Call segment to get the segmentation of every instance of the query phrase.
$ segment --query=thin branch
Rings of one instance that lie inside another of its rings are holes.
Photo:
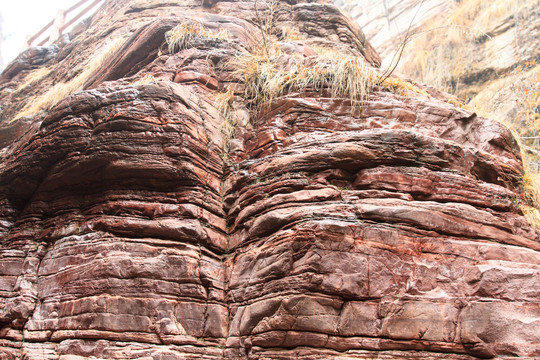
[[[413,17],[410,22],[406,33],[404,39],[398,48],[398,51],[394,54],[390,63],[391,67],[397,54],[399,54],[397,60],[395,64],[389,72],[390,67],[383,72],[382,76],[382,80],[379,80],[379,84],[380,83],[384,82],[395,70],[400,61],[406,44],[409,42],[410,32],[415,19],[419,12],[425,0],[422,0],[419,5]]]
[[[276,0],[262,0],[263,4],[266,5],[268,11],[268,15],[264,15],[264,19],[262,18],[257,5],[259,0],[255,0],[254,5],[254,9],[256,21],[256,25],[259,29],[261,31],[264,49],[268,58],[270,58],[270,46],[268,37],[272,36],[274,25],[275,20],[274,18],[275,14]]]
[[[410,35],[407,34],[406,39],[400,43],[398,50],[394,55],[390,64],[393,64],[396,54],[400,53],[399,54],[398,58],[391,71],[387,74],[388,69],[383,72],[383,79],[379,82],[382,82],[388,78],[396,69],[401,59],[405,46],[420,36],[430,32],[442,29],[457,28],[462,28],[467,30],[476,32],[486,37],[491,40],[493,39],[490,35],[480,30],[478,30],[468,26],[462,25],[448,24],[450,25],[445,25],[431,28],[416,32]],[[497,76],[500,77],[500,75],[496,72]]]

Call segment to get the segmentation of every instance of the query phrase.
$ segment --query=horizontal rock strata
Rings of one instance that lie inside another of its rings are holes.
[[[81,90],[66,97],[50,109],[4,124],[0,168],[0,353],[3,359],[323,359],[465,359],[540,355],[540,238],[516,207],[522,170],[519,149],[510,132],[499,124],[447,103],[444,98],[374,86],[358,108],[349,98],[332,96],[328,83],[321,88],[291,89],[260,105],[245,97],[245,84],[228,62],[261,38],[256,8],[263,3],[241,2],[191,3],[187,1],[109,1],[85,30],[51,57],[42,61],[55,69],[39,82],[17,91],[27,74],[27,64],[9,66],[0,79],[6,116],[13,116],[24,107],[14,99],[43,93],[79,60],[115,34],[127,38],[84,82]],[[359,56],[376,67],[380,60],[353,21],[325,2],[280,3],[276,5],[275,28],[295,27],[303,39],[278,42],[286,62],[296,56],[318,56],[313,49],[323,45]],[[231,39],[201,38],[174,54],[166,50],[165,34],[180,23],[200,21],[207,29],[226,29]],[[236,128],[232,138],[224,133],[224,113],[215,100],[228,89],[233,93]]]

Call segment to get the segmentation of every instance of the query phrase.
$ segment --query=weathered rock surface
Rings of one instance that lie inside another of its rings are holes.
[[[61,49],[53,60],[42,60],[55,70],[27,89],[15,90],[24,79],[26,66],[2,75],[1,86],[6,117],[22,108],[14,99],[44,92],[52,83],[68,76],[75,63],[96,51],[108,37],[130,36],[86,81],[83,90],[65,98],[49,111],[37,113],[3,128],[0,170],[0,353],[3,359],[294,359],[391,359],[465,359],[513,356],[540,357],[540,237],[516,207],[522,168],[519,150],[510,132],[501,125],[435,98],[412,93],[397,94],[376,86],[368,95],[361,110],[351,108],[349,99],[331,97],[326,89],[284,94],[265,106],[252,108],[239,96],[244,85],[233,76],[226,61],[258,39],[253,2],[212,2],[166,1],[109,1],[81,35]],[[324,44],[364,56],[373,65],[380,63],[377,55],[352,21],[326,2],[282,3],[278,5],[276,25],[296,27],[307,39],[280,44],[292,51]],[[170,55],[163,45],[165,32],[180,23],[194,19],[211,29],[227,29],[232,40],[201,39],[193,46]],[[231,140],[224,135],[215,96],[234,84],[237,116],[245,120]]]

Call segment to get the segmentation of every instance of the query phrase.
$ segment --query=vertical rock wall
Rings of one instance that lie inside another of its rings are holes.
[[[26,105],[16,101],[45,93],[56,83],[76,78],[111,38],[126,37],[85,80],[81,88],[50,109],[3,124],[0,169],[0,354],[7,359],[237,359],[420,358],[471,359],[477,357],[540,356],[540,246],[538,232],[527,223],[516,205],[522,168],[518,147],[507,128],[445,102],[445,97],[373,87],[359,110],[345,97],[332,97],[328,87],[285,92],[264,106],[252,106],[242,96],[245,85],[227,62],[258,40],[257,2],[218,2],[204,6],[186,1],[109,1],[84,31],[63,47],[31,50],[9,66],[0,79],[5,119],[13,118]],[[322,45],[362,57],[377,67],[378,57],[355,24],[332,5],[324,2],[296,3],[277,3],[276,28],[294,27],[305,39],[280,42],[283,64],[295,55],[317,57],[313,49]],[[177,25],[195,20],[211,30],[226,29],[231,39],[200,38],[176,54],[167,52],[164,34]],[[227,89],[233,89],[237,130],[233,138],[224,135],[224,119],[215,100]],[[49,66],[52,71],[22,88],[32,68]]]

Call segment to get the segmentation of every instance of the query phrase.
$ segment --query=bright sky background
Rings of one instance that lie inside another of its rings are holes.
[[[66,10],[80,0],[0,0],[0,14],[2,17],[1,25],[3,39],[0,53],[3,59],[3,65],[4,67],[18,55],[24,48],[26,36],[32,36],[45,26],[49,22],[55,18],[59,10]],[[74,16],[92,2],[85,3],[69,15]],[[85,15],[79,21],[89,16]]]

